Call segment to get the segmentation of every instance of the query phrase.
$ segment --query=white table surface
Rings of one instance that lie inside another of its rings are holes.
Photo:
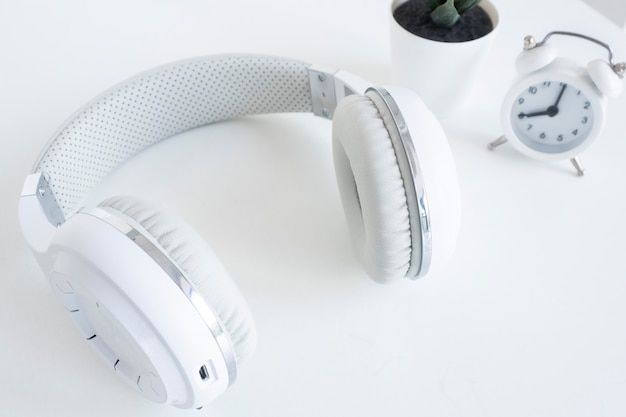
[[[282,55],[355,72],[377,84],[390,83],[387,0],[251,1],[147,1],[0,1],[0,196],[0,231],[0,415],[5,416],[376,416],[468,417],[487,416],[623,416],[626,411],[626,136],[626,95],[612,102],[605,134],[583,157],[589,175],[577,179],[568,162],[542,163],[525,158],[506,145],[490,154],[485,145],[500,134],[498,105],[513,77],[512,62],[526,33],[541,36],[551,29],[577,30],[610,42],[620,60],[626,59],[626,34],[579,0],[497,1],[502,21],[489,66],[475,92],[474,104],[445,125],[458,167],[463,196],[463,223],[454,259],[445,271],[416,282],[383,287],[370,281],[356,263],[335,184],[330,145],[330,122],[304,115],[254,117],[203,128],[153,148],[117,172],[92,197],[94,203],[107,194],[130,193],[152,200],[186,218],[206,236],[239,284],[255,315],[259,336],[257,353],[241,370],[235,386],[204,410],[187,412],[150,403],[137,395],[99,362],[59,306],[21,236],[17,222],[17,202],[23,178],[53,131],[78,107],[112,84],[153,66],[183,58],[211,53],[248,52]],[[593,48],[579,59],[584,62],[604,53]],[[564,51],[571,47],[567,41],[558,41]]]

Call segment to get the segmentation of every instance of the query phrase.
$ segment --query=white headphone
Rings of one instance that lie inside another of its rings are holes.
[[[94,207],[81,208],[81,202],[95,184],[127,159],[151,145],[183,131],[222,120],[254,114],[285,112],[309,112],[333,120],[333,148],[337,178],[345,211],[358,255],[368,274],[378,282],[394,282],[406,277],[414,279],[446,262],[453,249],[460,221],[460,197],[453,160],[444,133],[434,116],[414,93],[397,87],[369,88],[361,79],[342,71],[326,72],[301,62],[268,56],[228,55],[197,58],[160,67],[121,83],[83,107],[58,129],[25,180],[19,206],[19,216],[23,233],[53,289],[85,337],[114,371],[149,399],[183,408],[201,408],[234,382],[239,364],[251,355],[257,340],[252,317],[244,300],[224,268],[203,239],[188,226],[130,197],[113,197]]]
[[[524,40],[524,49],[518,56],[516,62],[517,71],[521,74],[530,73],[546,66],[553,62],[558,56],[557,48],[553,44],[547,43],[548,39],[554,35],[570,36],[580,38],[597,44],[608,50],[609,57],[607,61],[598,59],[590,61],[587,65],[588,74],[594,84],[601,93],[611,98],[615,98],[620,95],[623,87],[622,79],[626,68],[624,63],[613,63],[613,52],[609,45],[599,40],[589,36],[573,32],[561,31],[554,31],[547,34],[542,41],[538,42],[531,36],[527,36]]]

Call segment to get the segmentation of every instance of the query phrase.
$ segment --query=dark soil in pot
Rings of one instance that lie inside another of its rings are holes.
[[[421,0],[410,0],[401,4],[394,10],[393,15],[398,24],[408,31],[418,36],[428,39],[445,42],[463,42],[479,38],[487,34],[493,30],[493,24],[490,18],[484,10],[480,7],[475,7],[464,13],[459,21],[451,27],[445,27],[439,26],[433,23],[430,18],[430,8]]]

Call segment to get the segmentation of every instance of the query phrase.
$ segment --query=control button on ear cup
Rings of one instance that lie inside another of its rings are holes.
[[[598,89],[606,96],[612,98],[616,98],[621,94],[623,87],[623,81],[607,62],[602,60],[597,59],[589,62],[587,66],[590,77]]]
[[[145,204],[130,197],[113,197],[102,202],[99,207],[108,207],[135,221],[140,228],[144,229],[167,254],[195,286],[197,291],[220,318],[230,337],[238,365],[250,357],[256,345],[256,332],[252,316],[244,299],[218,258],[195,230],[181,221],[156,210]]]
[[[410,265],[411,253],[411,234],[408,209],[404,186],[390,136],[376,107],[368,97],[355,95],[344,98],[336,108],[333,120],[333,146],[336,175],[344,209],[355,248],[360,261],[368,274],[376,281],[383,283],[395,281],[405,277]]]
[[[518,73],[523,74],[530,73],[548,65],[557,57],[557,49],[551,44],[544,44],[528,50],[525,50],[518,55],[515,64]]]

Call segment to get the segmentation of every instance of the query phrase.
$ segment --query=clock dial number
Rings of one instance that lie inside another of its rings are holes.
[[[561,89],[556,99],[555,103],[549,106],[544,110],[527,113],[521,112],[518,116],[520,119],[526,117],[531,117],[544,116],[555,117],[559,112],[558,105],[568,84],[561,83]],[[537,94],[538,90],[536,86],[531,86],[528,91],[529,93],[533,94]],[[546,83],[544,81],[543,87],[548,87],[552,84],[550,82]]]
[[[593,106],[584,93],[573,85],[555,80],[549,80],[528,86],[514,99],[510,115],[511,124],[516,135],[524,144],[538,151],[552,153],[565,152],[578,146],[583,142],[591,131],[594,120]]]

